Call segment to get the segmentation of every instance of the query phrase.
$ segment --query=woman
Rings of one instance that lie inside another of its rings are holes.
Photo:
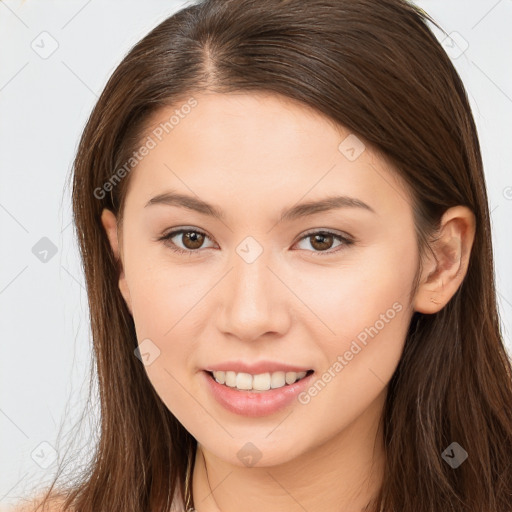
[[[488,204],[477,133],[462,81],[426,22],[435,23],[425,12],[402,0],[210,0],[182,9],[155,28],[132,49],[112,75],[85,128],[74,165],[73,209],[87,284],[101,404],[101,433],[97,450],[80,482],[49,489],[47,495],[62,497],[53,510],[102,511],[327,511],[438,512],[510,511],[512,507],[512,400],[511,365],[500,333],[494,281]]]

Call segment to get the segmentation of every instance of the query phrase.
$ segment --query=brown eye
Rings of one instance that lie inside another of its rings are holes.
[[[311,246],[320,251],[324,251],[325,250],[330,249],[333,243],[334,239],[333,235],[329,234],[317,234],[309,236]]]
[[[314,255],[327,255],[336,253],[354,244],[353,240],[347,236],[342,235],[327,231],[318,231],[316,232],[311,232],[300,239],[299,244],[306,241],[313,250],[306,249]],[[335,246],[333,245],[335,241],[340,242]],[[304,247],[300,247],[299,248],[304,249]],[[334,246],[333,250],[330,249]]]
[[[163,241],[169,248],[178,253],[191,255],[196,253],[200,253],[199,249],[201,249],[204,244],[205,240],[211,238],[203,232],[193,229],[181,229],[172,231],[167,234],[162,236],[158,240]]]
[[[192,231],[182,232],[182,240],[183,244],[186,248],[191,250],[200,248],[204,241],[204,235],[198,232]]]

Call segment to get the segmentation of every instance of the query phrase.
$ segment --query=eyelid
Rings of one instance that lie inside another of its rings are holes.
[[[303,233],[299,236],[298,241],[299,241],[308,236],[314,234],[318,234],[323,233],[335,235],[350,241],[355,241],[355,238],[345,232],[328,228],[314,228]]]

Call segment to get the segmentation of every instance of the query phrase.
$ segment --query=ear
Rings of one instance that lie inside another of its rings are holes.
[[[475,217],[472,211],[464,206],[456,206],[447,210],[442,218],[436,239],[431,246],[435,257],[429,254],[423,268],[418,287],[414,300],[414,310],[426,314],[434,314],[441,310],[449,301],[462,283],[467,271],[472,246],[475,234]]]
[[[130,312],[133,315],[132,311],[130,294],[123,266],[118,235],[118,229],[117,218],[111,210],[104,208],[101,215],[101,222],[107,234],[115,259],[118,263],[120,268],[120,273],[118,286]]]

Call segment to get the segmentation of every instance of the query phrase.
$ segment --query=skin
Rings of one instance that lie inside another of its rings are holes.
[[[146,369],[149,380],[170,410],[199,443],[193,477],[193,499],[197,512],[262,511],[361,511],[381,485],[384,460],[382,433],[378,428],[388,385],[400,359],[409,322],[414,311],[432,314],[443,308],[457,290],[466,272],[476,224],[470,210],[458,205],[444,214],[434,255],[425,258],[416,295],[410,297],[413,281],[420,264],[409,193],[391,167],[367,147],[353,162],[337,149],[350,132],[305,106],[274,94],[195,94],[198,103],[132,171],[121,227],[110,210],[103,210],[102,221],[114,254],[123,264],[118,286],[133,316],[139,343],[149,338],[161,353]],[[268,359],[311,367],[320,378],[365,330],[397,303],[402,307],[362,348],[308,404],[296,402],[272,415],[250,419],[225,410],[210,395],[200,372],[208,365],[237,358],[249,361]],[[282,210],[301,202],[321,199],[334,194],[347,195],[368,203],[375,212],[353,207],[340,208],[289,221],[278,221]],[[144,207],[151,198],[171,189],[212,203],[225,213],[224,221],[181,207],[160,204]],[[191,256],[173,253],[168,242],[156,238],[182,226],[207,234],[195,246],[182,234],[171,239],[183,250],[197,251]],[[249,265],[235,250],[247,236],[253,237],[264,251]],[[350,235],[356,243],[344,246],[336,237],[325,239],[324,250],[310,235],[321,230]],[[255,466],[246,466],[236,454],[250,441],[262,454]],[[171,116],[177,106],[160,110],[150,121],[148,132]]]

